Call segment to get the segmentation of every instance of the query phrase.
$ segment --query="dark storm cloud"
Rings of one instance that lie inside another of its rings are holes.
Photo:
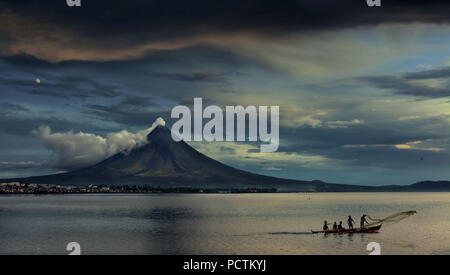
[[[428,86],[422,83],[416,81],[441,79],[450,82],[450,68],[446,67],[441,69],[407,73],[401,76],[377,76],[359,77],[357,79],[365,82],[376,88],[391,90],[395,93],[394,94],[428,98],[441,98],[450,97],[450,89],[448,85],[436,86]]]
[[[280,1],[266,0],[200,0],[192,1],[170,0],[165,1],[109,0],[84,1],[82,8],[68,8],[65,1],[11,0],[0,3],[0,18],[4,23],[0,28],[1,38],[6,41],[0,45],[0,51],[7,55],[23,52],[54,61],[77,59],[90,60],[127,59],[141,55],[149,50],[177,48],[214,41],[219,44],[231,38],[227,38],[217,41],[218,37],[235,33],[244,34],[245,39],[250,38],[249,34],[268,39],[292,33],[326,30],[333,30],[386,23],[409,23],[413,22],[442,23],[449,23],[450,2],[446,1],[384,1],[381,8],[369,8],[364,0],[340,0],[305,1],[293,0]],[[31,47],[30,43],[40,43],[46,47],[47,51]],[[153,43],[153,47],[145,48],[149,43]],[[119,54],[112,50],[125,50]]]
[[[220,31],[248,29],[287,30],[326,28],[331,29],[389,22],[410,22],[415,21],[440,23],[449,21],[450,2],[446,1],[425,1],[413,0],[405,1],[397,0],[383,1],[383,8],[369,8],[364,0],[327,0],[315,1],[307,0],[303,1],[295,0],[276,1],[268,0],[218,0],[214,1],[206,0],[185,1],[177,0],[155,1],[146,1],[130,0],[125,2],[120,0],[106,0],[84,1],[82,8],[76,9],[67,7],[65,1],[43,1],[33,0],[23,1],[11,0],[2,2],[1,7],[20,14],[37,16],[50,22],[63,25],[68,29],[73,29],[79,31],[83,34],[100,35],[116,34],[122,30],[144,31],[149,33],[150,39],[172,36],[184,36],[190,33],[212,30]],[[175,32],[167,33],[167,29]],[[128,36],[127,32],[121,35]]]
[[[404,75],[404,79],[413,79],[411,80],[418,79],[433,79],[450,78],[450,67],[445,67],[439,69],[429,70],[417,72],[413,72],[407,73]]]
[[[360,78],[366,81],[373,86],[377,88],[384,89],[392,90],[395,94],[419,97],[430,98],[435,98],[450,97],[450,89],[446,88],[428,87],[424,85],[409,82],[407,79],[402,78],[398,78],[390,76],[381,76],[377,77]]]

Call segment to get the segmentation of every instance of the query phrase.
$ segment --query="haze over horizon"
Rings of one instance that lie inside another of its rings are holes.
[[[154,126],[163,123],[171,127],[170,111],[177,105],[192,106],[194,97],[202,97],[205,105],[257,105],[280,105],[280,147],[277,153],[259,153],[259,143],[204,142],[188,144],[206,155],[233,167],[254,173],[292,179],[367,185],[410,184],[424,180],[450,180],[450,106],[450,3],[441,0],[426,4],[410,0],[407,6],[398,1],[383,1],[383,8],[367,8],[364,1],[296,1],[243,1],[194,1],[190,3],[174,0],[157,3],[153,1],[85,1],[80,9],[69,9],[63,1],[27,1],[2,1],[0,7],[0,178],[34,176],[72,170],[99,162],[114,153],[141,144]]]

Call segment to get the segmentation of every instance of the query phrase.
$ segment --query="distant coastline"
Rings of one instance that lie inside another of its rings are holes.
[[[234,189],[210,189],[188,188],[184,187],[176,188],[168,188],[144,186],[131,186],[127,185],[119,186],[107,186],[101,185],[99,186],[91,185],[83,187],[75,186],[65,186],[50,184],[29,184],[18,182],[13,182],[9,183],[0,183],[0,195],[29,194],[147,194],[170,193],[204,193],[208,194],[215,193],[223,194],[242,193],[277,193],[277,189],[273,188],[266,189],[262,188]]]
[[[67,186],[52,184],[30,184],[17,181],[17,182],[0,183],[0,195],[31,194],[162,194],[166,193],[205,194],[233,194],[256,193],[321,193],[325,192],[340,193],[351,192],[349,193],[362,192],[450,192],[450,181],[426,181],[417,183],[412,185],[402,186],[390,185],[392,186],[371,186],[361,189],[361,186],[355,186],[356,189],[316,191],[300,191],[296,190],[288,191],[281,191],[275,188],[211,188],[175,187],[171,188],[134,185],[111,186],[101,185],[77,186]]]

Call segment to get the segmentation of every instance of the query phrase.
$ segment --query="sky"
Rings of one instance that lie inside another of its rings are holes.
[[[211,157],[234,167],[261,174],[286,178],[366,185],[409,184],[424,180],[450,180],[450,87],[450,3],[446,1],[383,1],[381,7],[369,8],[364,0],[293,0],[279,1],[259,0],[129,1],[110,0],[82,1],[81,8],[69,8],[64,1],[2,0],[0,7],[0,178],[49,174],[77,169],[100,161],[117,152],[140,145],[155,125],[166,123],[169,128],[175,121],[170,116],[172,108],[178,105],[192,106],[194,97],[202,97],[205,105],[280,106],[280,147],[277,153],[260,153],[258,143],[206,142],[189,142],[193,147]]]

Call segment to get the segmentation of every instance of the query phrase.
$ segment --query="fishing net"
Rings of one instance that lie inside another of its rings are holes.
[[[417,213],[416,211],[409,211],[405,212],[402,212],[396,213],[387,217],[382,219],[378,219],[372,218],[369,216],[366,217],[371,221],[371,223],[365,225],[366,227],[370,227],[377,226],[381,224],[386,225],[396,223],[401,221]]]

